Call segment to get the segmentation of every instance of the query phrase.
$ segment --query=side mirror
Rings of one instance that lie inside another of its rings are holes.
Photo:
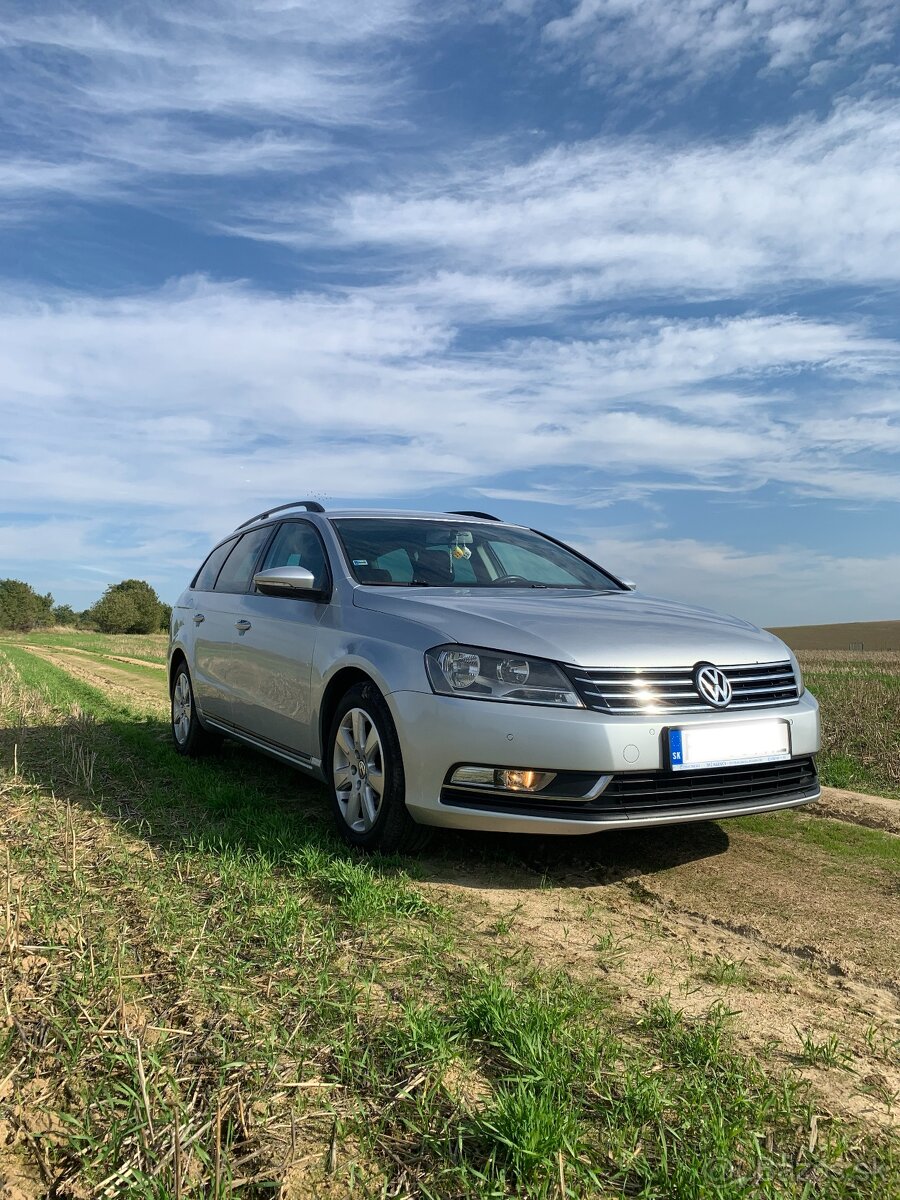
[[[628,591],[633,591],[637,590],[637,584],[634,580],[622,579],[620,581]]]
[[[264,594],[274,596],[278,595],[282,596],[318,594],[314,576],[308,569],[300,566],[271,567],[254,575],[254,583],[257,589]]]

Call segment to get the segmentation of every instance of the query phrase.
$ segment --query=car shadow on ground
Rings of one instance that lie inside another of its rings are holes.
[[[104,721],[96,745],[86,745],[81,756],[71,748],[78,726],[40,726],[0,729],[0,759],[11,767],[15,753],[24,777],[70,802],[101,813],[163,850],[178,850],[201,839],[253,852],[264,850],[275,838],[281,851],[296,852],[313,846],[341,857],[360,859],[362,853],[344,845],[335,833],[325,785],[246,747],[226,740],[217,753],[201,761],[206,793],[223,800],[204,804],[183,772],[183,762],[169,744],[168,722],[152,720],[133,721],[123,718]],[[567,836],[522,835],[436,829],[428,846],[416,855],[377,860],[380,871],[402,870],[423,881],[468,887],[506,889],[557,886],[590,888],[632,880],[726,852],[730,839],[719,823],[701,822]],[[135,748],[143,742],[152,749],[145,772]],[[253,807],[241,808],[242,783],[253,793]],[[92,762],[90,785],[85,777],[85,764]],[[128,746],[127,756],[117,754],[120,745]]]
[[[553,836],[437,831],[433,844],[420,856],[428,878],[465,887],[513,888],[557,886],[590,888],[633,880],[727,852],[730,844],[726,831],[716,822],[705,821],[673,825],[611,830],[587,835]]]

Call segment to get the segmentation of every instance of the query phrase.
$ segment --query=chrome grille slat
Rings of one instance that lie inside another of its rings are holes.
[[[733,692],[735,696],[745,696],[765,694],[770,695],[774,692],[787,690],[787,685],[782,684],[781,686],[771,686],[767,688],[763,687],[741,688],[739,689],[733,686]]]
[[[570,675],[584,702],[591,708],[615,714],[658,714],[717,711],[702,701],[693,686],[693,666],[667,668],[570,668]],[[792,704],[798,699],[796,680],[789,660],[770,663],[738,664],[720,667],[732,684],[733,698],[726,711]]]
[[[772,683],[781,680],[787,680],[793,682],[793,672],[787,672],[776,675],[775,674],[764,676],[760,675],[748,676],[736,676],[731,677],[732,686],[759,682],[768,683]]]

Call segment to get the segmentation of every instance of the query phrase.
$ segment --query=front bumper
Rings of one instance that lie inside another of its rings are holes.
[[[439,696],[428,693],[402,691],[387,696],[399,734],[405,767],[407,804],[413,817],[422,824],[492,831],[585,834],[607,829],[710,819],[761,812],[807,803],[817,798],[820,789],[810,760],[820,747],[819,713],[815,699],[806,692],[795,704],[763,710],[657,716],[615,716],[584,709],[561,709]],[[771,719],[777,717],[790,723],[792,760],[777,767],[796,768],[767,788],[748,788],[738,801],[734,790],[722,789],[713,800],[699,799],[701,779],[684,803],[647,800],[638,805],[626,802],[616,808],[588,801],[582,806],[545,800],[539,806],[511,794],[478,795],[468,807],[464,797],[444,789],[449,770],[460,763],[490,764],[498,767],[586,773],[599,780],[608,775],[621,782],[620,791],[626,795],[645,780],[644,794],[671,779],[665,763],[666,731],[671,726]]]

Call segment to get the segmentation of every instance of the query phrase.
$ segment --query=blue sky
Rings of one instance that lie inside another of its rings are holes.
[[[307,495],[338,505],[487,509],[566,537],[648,591],[705,603],[769,624],[900,617],[900,312],[900,12],[894,0],[383,0],[64,3],[6,5],[0,31],[0,572],[25,579],[80,608],[121,577],[143,576],[172,601],[214,540],[264,505]]]

